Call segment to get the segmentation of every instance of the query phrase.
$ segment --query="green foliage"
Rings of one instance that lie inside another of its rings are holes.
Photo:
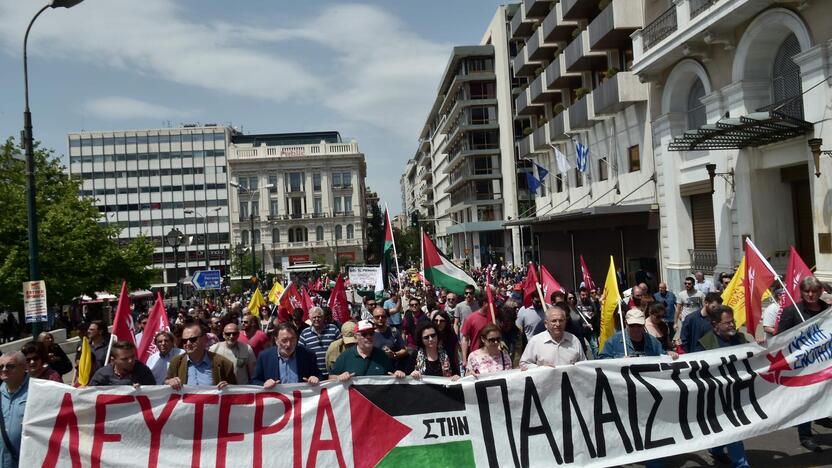
[[[142,236],[120,246],[117,237],[121,227],[103,224],[103,218],[91,199],[78,197],[80,182],[69,177],[52,150],[43,150],[36,143],[35,154],[36,182],[36,204],[38,219],[39,261],[41,278],[46,281],[47,297],[50,304],[68,304],[74,297],[103,290],[118,292],[122,280],[126,280],[130,289],[147,288],[157,272],[147,267],[152,263],[153,245]],[[4,212],[0,220],[0,279],[0,308],[22,309],[21,284],[29,278],[25,167],[20,150],[10,137],[0,149],[0,181],[3,185],[0,195],[0,204]]]
[[[246,251],[236,250],[231,258],[230,271],[232,276],[244,276],[249,277],[253,275],[252,266],[251,250],[250,248]],[[255,259],[256,271],[260,271],[262,267],[261,259],[259,257]]]

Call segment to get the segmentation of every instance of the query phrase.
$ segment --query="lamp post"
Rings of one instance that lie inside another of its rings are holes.
[[[24,148],[26,168],[27,214],[28,227],[27,231],[29,248],[29,281],[36,281],[40,279],[38,249],[36,199],[35,162],[34,158],[32,121],[29,103],[28,70],[28,62],[27,49],[29,33],[36,19],[48,8],[56,8],[61,7],[70,8],[84,0],[53,0],[38,11],[28,24],[24,37],[23,47],[24,95],[25,106],[24,111],[24,123],[21,138]],[[33,337],[40,333],[40,323],[36,321],[32,325]]]
[[[185,214],[194,214],[194,220],[196,219],[197,215],[202,217],[204,222],[204,246],[205,266],[206,270],[210,269],[209,251],[208,244],[208,230],[207,215],[199,213],[196,209],[192,210],[189,209],[184,211]],[[216,213],[220,211],[222,207],[218,207],[211,210]]]
[[[184,238],[184,234],[176,228],[172,228],[166,235],[166,242],[172,247],[174,251],[175,274],[177,297],[177,312],[181,306],[181,291],[179,275],[178,260],[178,248],[182,243]]]
[[[257,276],[256,263],[256,247],[254,241],[254,211],[250,209],[249,219],[250,225],[251,250],[252,254],[252,276]],[[229,182],[230,185],[238,189],[238,192],[245,192],[249,194],[249,201],[253,201],[255,196],[259,194],[260,190],[265,189],[270,189],[275,186],[272,184],[267,184],[255,190],[252,190],[247,187],[234,182]]]

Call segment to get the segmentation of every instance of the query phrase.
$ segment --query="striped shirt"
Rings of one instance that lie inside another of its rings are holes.
[[[300,334],[298,344],[302,346],[307,350],[315,354],[317,365],[326,379],[328,376],[326,365],[326,353],[329,346],[332,342],[340,338],[341,334],[339,328],[333,324],[328,324],[323,329],[320,335],[316,333],[314,327],[305,328]]]

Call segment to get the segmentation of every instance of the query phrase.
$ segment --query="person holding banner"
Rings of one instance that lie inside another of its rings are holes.
[[[467,356],[466,376],[477,376],[512,369],[512,363],[511,358],[507,352],[501,348],[501,332],[499,327],[493,323],[489,323],[482,328],[478,335],[482,346],[474,350],[471,354]],[[480,313],[478,312],[468,318],[476,317]],[[471,320],[467,320],[466,326]],[[486,309],[482,307],[481,311]]]
[[[829,306],[820,300],[823,289],[822,283],[815,276],[807,276],[800,283],[800,290],[802,301],[792,305],[784,310],[781,315],[777,334],[781,333],[794,327],[803,322],[824,312]],[[819,452],[823,449],[816,443],[812,434],[811,426],[812,422],[806,422],[797,426],[800,444],[809,451]]]
[[[523,369],[531,365],[553,367],[573,364],[586,359],[581,342],[574,334],[565,331],[568,318],[568,314],[561,303],[549,307],[546,312],[546,333],[537,334],[530,339],[520,359],[520,364]]]
[[[400,370],[395,370],[392,362],[383,351],[373,346],[375,331],[375,325],[369,321],[360,321],[357,326],[356,333],[357,342],[356,346],[345,350],[337,359],[328,379],[345,382],[356,376],[381,375],[391,375],[398,379],[405,379],[405,373]]]
[[[155,385],[156,381],[150,369],[143,363],[137,361],[135,344],[129,341],[117,341],[112,344],[111,349],[110,364],[97,370],[89,382],[89,386],[100,386],[131,385],[136,388],[142,385]]]
[[[411,355],[407,368],[410,372],[409,375],[419,381],[423,375],[431,376],[448,377],[453,381],[459,379],[459,367],[453,354],[445,350],[440,342],[438,329],[433,322],[423,322],[417,327],[416,334],[417,351]]]
[[[318,367],[316,354],[298,346],[298,333],[294,326],[287,321],[278,325],[275,331],[274,347],[266,350],[258,356],[256,366],[251,381],[252,385],[262,385],[264,389],[270,389],[279,384],[288,384],[306,382],[312,385],[317,384],[323,375]]]
[[[17,467],[20,453],[24,413],[28,397],[29,383],[29,377],[26,371],[26,364],[24,355],[19,352],[13,352],[0,356],[0,378],[2,382],[0,386],[0,420],[2,435],[0,442],[0,460],[3,468],[12,467]]]
[[[209,347],[209,351],[224,357],[235,364],[237,383],[239,385],[245,385],[249,383],[254,373],[256,360],[257,359],[251,346],[247,344],[239,342],[240,331],[238,325],[234,323],[228,323],[223,329],[221,335],[225,340],[217,343]]]
[[[154,376],[157,385],[163,385],[164,383],[168,368],[170,363],[173,358],[184,353],[182,349],[174,346],[175,338],[171,332],[164,330],[157,333],[154,338],[154,343],[158,351],[147,358],[146,364],[150,369]]]
[[[185,326],[182,332],[182,342],[185,353],[172,359],[167,372],[165,383],[175,390],[181,390],[184,385],[213,386],[220,390],[231,384],[236,384],[236,376],[233,364],[225,358],[206,350],[204,334],[201,326],[195,322]]]
[[[625,314],[626,326],[626,330],[617,331],[614,335],[607,339],[603,348],[599,355],[599,359],[609,359],[625,357],[658,356],[666,354],[672,357],[674,360],[678,358],[678,354],[672,351],[665,352],[661,344],[657,339],[645,332],[645,324],[646,320],[643,312],[639,309],[631,309]],[[625,355],[625,339],[626,341],[627,352]]]

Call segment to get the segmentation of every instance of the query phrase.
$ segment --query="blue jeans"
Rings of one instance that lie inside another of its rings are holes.
[[[599,343],[598,336],[590,333],[587,339],[589,345],[589,349],[592,355],[593,356],[587,356],[588,358],[593,359],[597,358],[598,352],[599,352],[598,347]]]
[[[722,446],[720,446],[709,449],[710,454],[717,454],[722,453],[724,454],[727,449],[727,454],[731,461],[732,468],[748,468],[749,466],[744,450],[744,446],[741,440]]]

